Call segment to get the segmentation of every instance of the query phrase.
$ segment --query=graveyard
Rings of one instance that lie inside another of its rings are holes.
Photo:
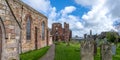
[[[51,51],[48,51],[52,48],[50,47],[54,47],[52,45],[50,46],[45,47],[37,50],[32,50],[25,53],[20,54],[20,56],[21,60],[47,60],[52,57],[52,60],[120,60],[120,46],[119,37],[120,37],[116,32],[112,31],[106,32],[102,32],[102,33],[98,35],[94,35],[92,34],[92,30],[89,31],[91,32],[87,35],[88,34],[84,34],[84,38],[81,40],[72,40],[74,39],[62,41],[58,40],[59,41],[54,41],[53,45],[54,45],[56,46],[53,48],[52,49]],[[47,53],[48,54],[47,56],[49,57],[43,57],[46,56]],[[54,52],[55,53],[50,53],[50,52]],[[32,58],[29,58],[30,57]]]
[[[88,56],[86,54],[83,58],[83,56],[81,56],[81,44],[84,42],[73,41],[75,42],[71,41],[70,40],[70,44],[68,47],[67,44],[64,42],[55,42],[55,55],[54,60],[83,60],[87,60],[87,59],[86,56]],[[25,59],[30,60],[37,60],[38,59],[44,55],[49,48],[50,47],[45,48],[47,47],[43,48],[43,50],[42,49],[39,49],[43,51],[40,52],[39,53],[40,54],[44,54],[40,56],[41,55],[37,56],[36,55],[39,54],[37,52],[37,54],[34,52],[36,51],[31,51],[27,53],[23,54],[21,54],[21,58],[23,58],[20,60],[27,60]],[[108,56],[112,56],[111,59],[107,59],[110,60],[119,60],[120,58],[120,43],[118,43],[118,46],[116,48],[116,53],[112,55],[112,54]],[[97,48],[97,51],[95,55],[94,54],[92,55],[90,57],[93,57],[93,59],[91,58],[93,60],[101,60],[101,53],[99,45]],[[84,51],[87,52],[87,53],[85,53],[89,55],[91,53],[91,55],[92,53],[90,51],[89,51],[90,53],[88,53],[87,51],[84,50],[83,52],[82,50],[82,54]],[[31,54],[31,57],[32,58],[29,58],[30,56]],[[89,49],[89,48],[90,47],[86,48]],[[33,55],[35,55],[35,56],[32,56]],[[37,59],[35,58],[37,57]],[[85,58],[86,58],[86,59],[83,59]],[[88,57],[89,58],[89,56]]]
[[[84,39],[82,40],[74,40],[70,39],[72,40],[60,41],[54,41],[53,45],[55,45],[55,47],[51,49],[53,50],[49,51],[51,48],[52,47],[53,47],[52,45],[50,46],[45,47],[40,49],[31,51],[24,53],[20,54],[20,56],[21,60],[47,60],[51,58],[52,56],[52,60],[120,60],[120,46],[119,37],[120,37],[117,33],[112,31],[113,32],[102,32],[101,34],[97,35],[92,35],[92,30],[90,30],[90,34],[86,35],[88,34],[84,34]],[[47,55],[49,57],[44,57]],[[54,52],[55,53],[50,53],[50,52]],[[30,57],[32,58],[29,58]]]
[[[77,60],[81,60],[80,51],[80,43],[70,43],[70,45],[68,48],[65,43],[59,43],[61,44],[57,44],[56,47],[56,53],[55,60],[75,60],[73,59]],[[117,46],[116,53],[115,55],[112,55],[112,59],[110,60],[119,60],[120,58],[120,46],[118,48]],[[93,58],[95,59],[93,60],[101,60],[100,49],[100,47],[97,48],[97,52],[96,54]],[[87,58],[83,60],[89,59]],[[118,44],[120,45],[120,43]]]

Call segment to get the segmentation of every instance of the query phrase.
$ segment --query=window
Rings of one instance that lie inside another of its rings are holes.
[[[29,17],[27,18],[26,31],[26,39],[29,40],[31,39],[31,22]]]
[[[56,30],[58,30],[58,28],[56,26]]]
[[[42,40],[46,39],[45,38],[45,24],[46,23],[42,22]]]

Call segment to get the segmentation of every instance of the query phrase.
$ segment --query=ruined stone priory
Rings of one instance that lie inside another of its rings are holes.
[[[48,26],[48,21],[47,17],[37,11],[21,1],[22,0],[0,0],[0,60],[19,60],[19,54],[22,53],[32,50],[39,49],[48,45],[52,44],[52,40],[50,36],[50,32]]]
[[[64,21],[64,26],[63,28],[61,23],[53,23],[52,26],[52,32],[51,30],[52,34],[52,39],[55,41],[69,41],[72,37],[72,32],[69,28],[69,24],[65,22]]]

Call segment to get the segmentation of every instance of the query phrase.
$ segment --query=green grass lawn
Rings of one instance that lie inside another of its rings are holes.
[[[64,43],[58,43],[60,44],[56,44],[55,53],[55,60],[80,60],[80,44],[76,43],[78,44],[70,44],[70,46],[66,46],[66,44]]]
[[[64,43],[60,43],[58,44],[57,42],[56,46],[55,55],[55,60],[80,60],[80,44],[76,43],[78,44],[73,43],[75,44],[70,44],[70,46],[66,46],[66,44]],[[112,60],[120,60],[120,47],[116,49],[118,50],[117,51],[115,57],[114,55]],[[100,49],[98,46],[97,53],[97,54],[94,58],[94,60],[100,60]]]
[[[117,51],[115,56],[113,56],[113,60],[120,60],[120,48],[117,48]]]
[[[100,60],[100,48],[98,48],[97,51],[97,55],[94,56],[94,60]]]
[[[25,53],[20,54],[20,60],[37,60],[41,57],[48,51],[49,47],[45,47],[37,50],[30,51]]]

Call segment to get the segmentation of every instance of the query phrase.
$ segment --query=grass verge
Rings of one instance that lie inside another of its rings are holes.
[[[113,56],[113,60],[120,60],[120,48],[117,48],[116,54],[117,55]]]
[[[48,51],[49,47],[49,46],[36,50],[34,50],[24,53],[20,54],[20,60],[38,60],[39,59]]]
[[[70,43],[70,46],[66,46],[68,45],[64,43],[58,43],[60,44],[56,44],[55,53],[55,59],[53,60],[80,60],[80,44],[74,44]]]

